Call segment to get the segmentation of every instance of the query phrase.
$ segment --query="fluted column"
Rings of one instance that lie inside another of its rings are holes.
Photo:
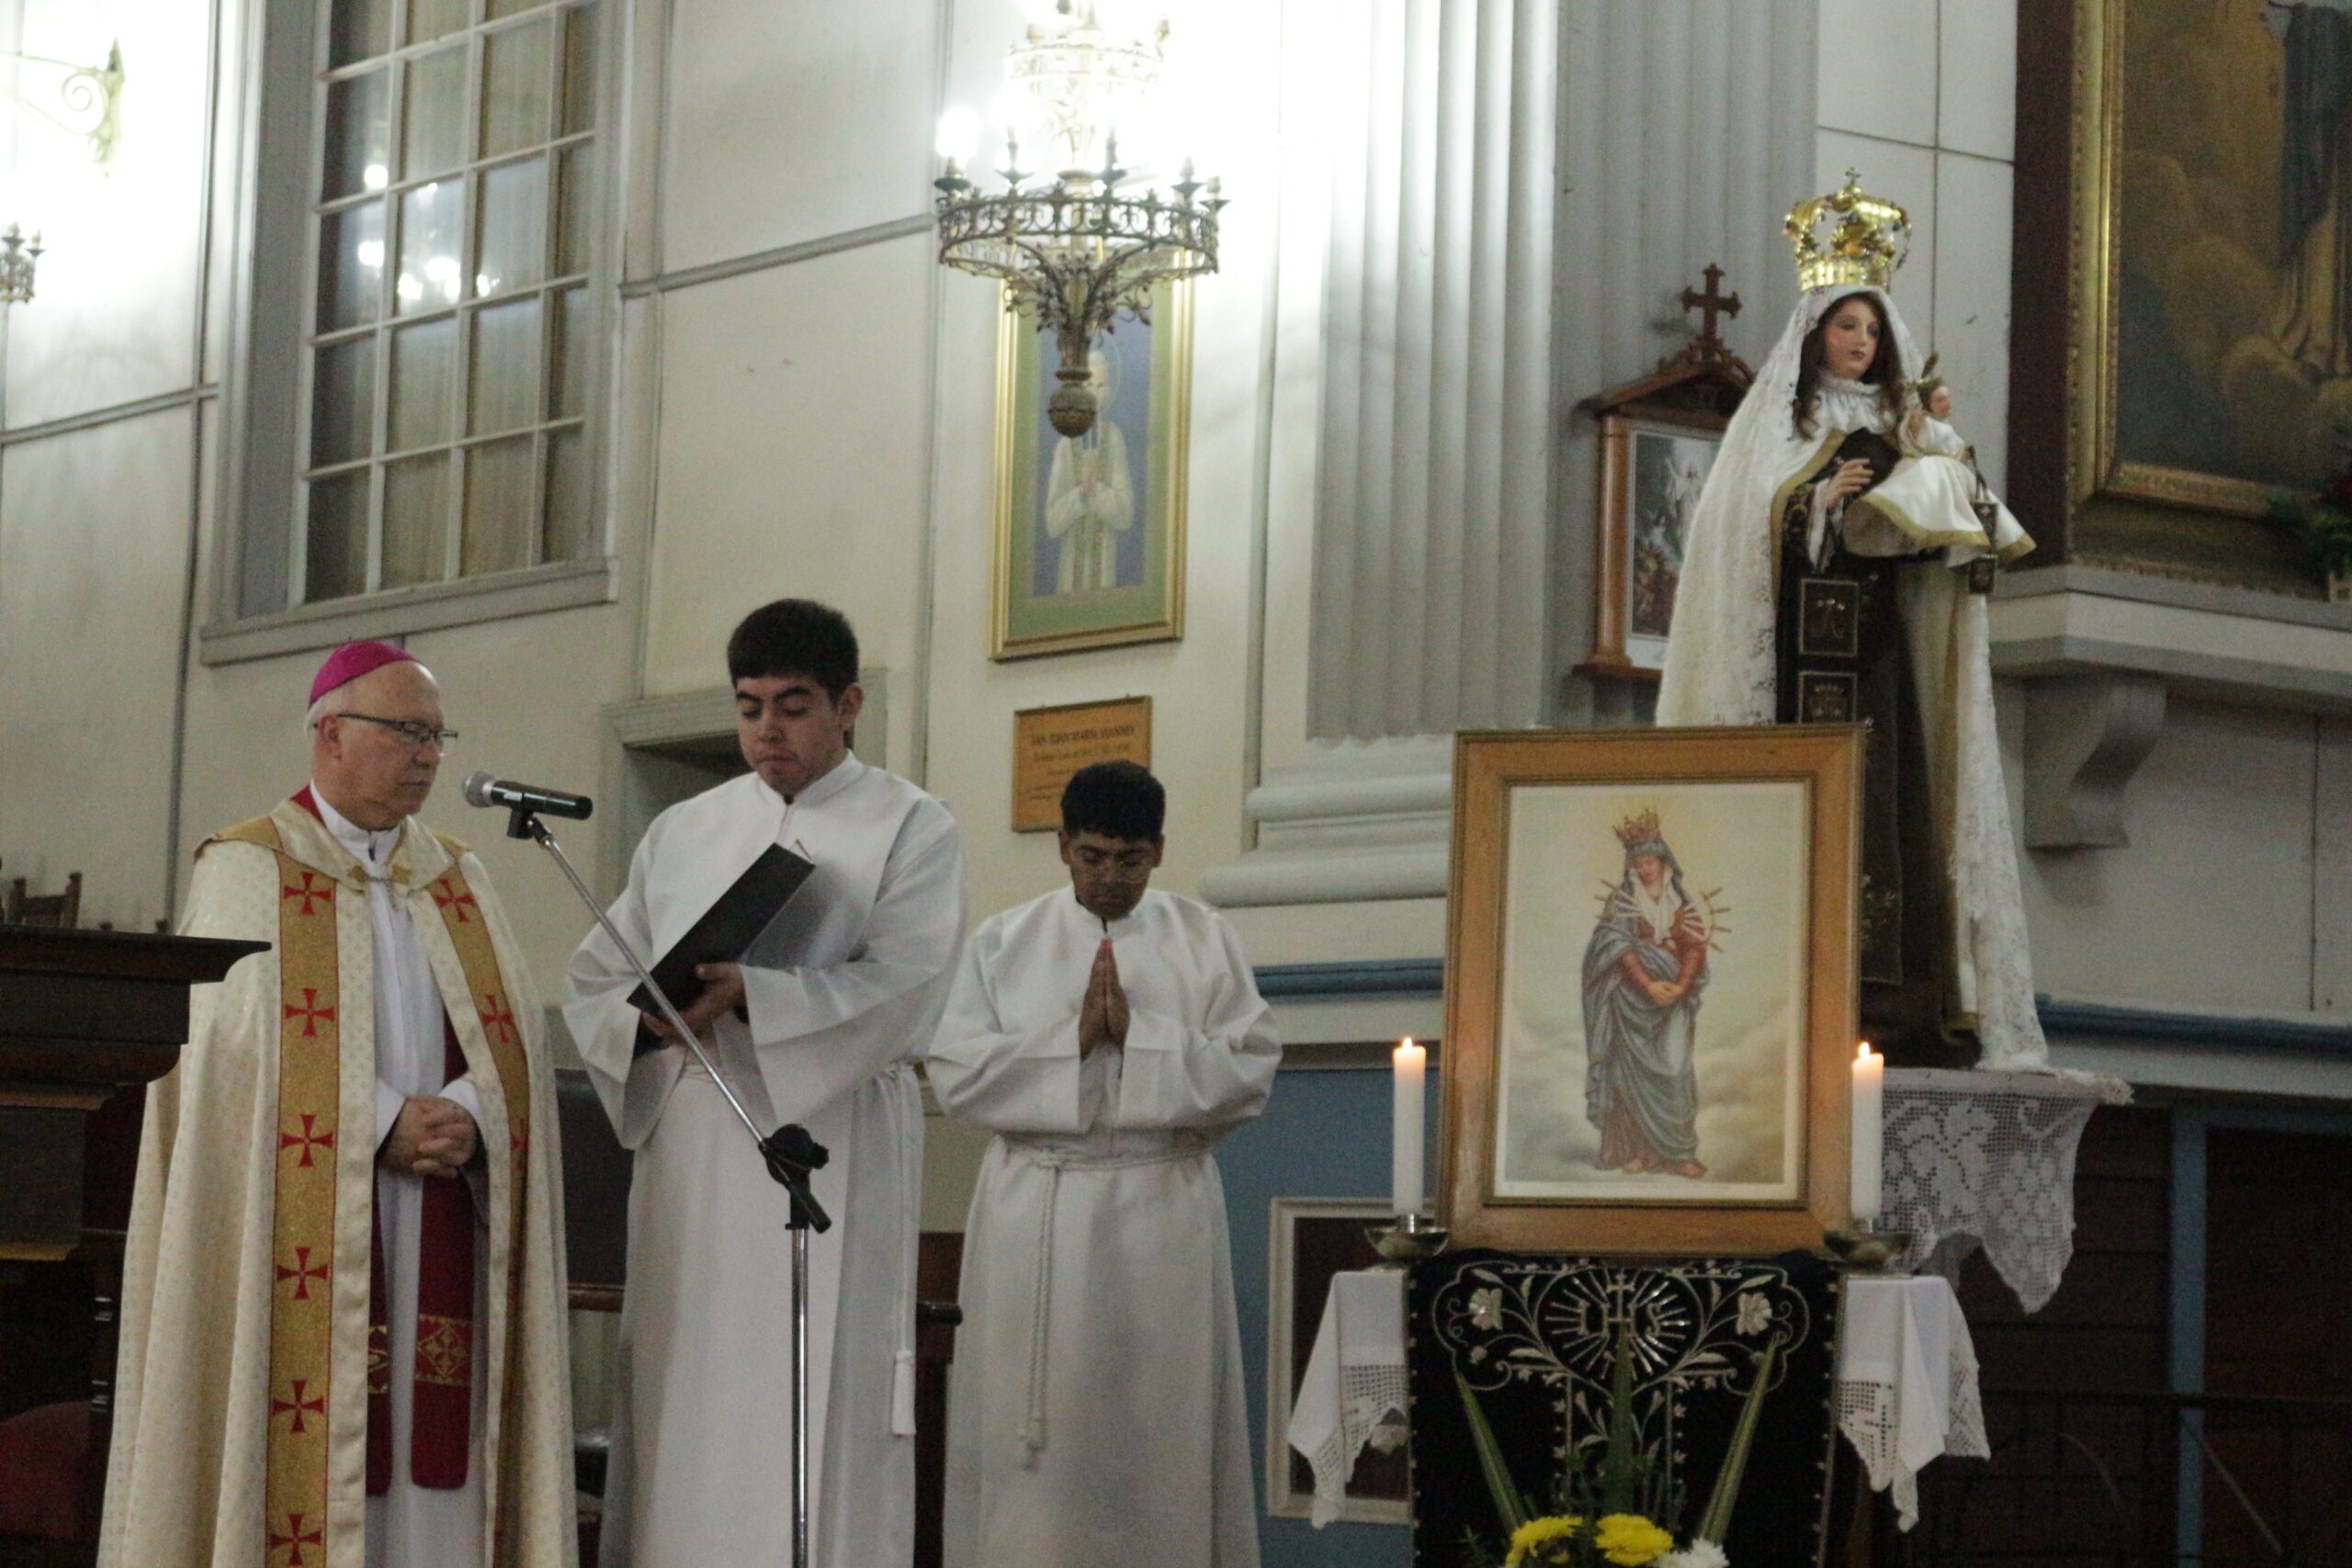
[[[1543,459],[1550,409],[1552,208],[1557,0],[1372,0],[1333,70],[1362,95],[1333,106],[1350,132],[1339,136],[1326,293],[1326,370],[1311,655],[1310,733],[1325,738],[1404,735],[1533,719],[1542,708],[1548,475]]]
[[[1778,232],[1779,214],[1812,187],[1815,6],[1804,0],[1370,0],[1331,49],[1339,124],[1324,305],[1325,369],[1310,657],[1309,733],[1318,739],[1363,739],[1543,723],[1590,712],[1557,681],[1589,637],[1594,480],[1589,424],[1569,417],[1577,400],[1641,374],[1684,335],[1674,297],[1709,260],[1724,264],[1747,301],[1733,339],[1753,355],[1770,343],[1794,289]]]

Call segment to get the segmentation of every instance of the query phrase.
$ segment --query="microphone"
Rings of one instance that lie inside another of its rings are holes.
[[[587,819],[593,813],[593,800],[589,797],[494,778],[489,770],[479,771],[466,778],[463,786],[464,797],[478,807],[500,807],[573,819]]]

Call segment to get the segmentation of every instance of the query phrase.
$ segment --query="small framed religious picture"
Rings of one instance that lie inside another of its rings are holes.
[[[1726,1257],[1821,1247],[1824,1231],[1849,1225],[1849,1119],[1857,1007],[1856,896],[1862,728],[1841,725],[1610,731],[1465,733],[1457,739],[1443,1108],[1445,1213],[1456,1244],[1522,1250]]]
[[[1385,1200],[1279,1197],[1272,1199],[1269,1252],[1268,1369],[1265,1442],[1267,1512],[1273,1517],[1311,1517],[1316,1487],[1314,1466],[1288,1442],[1295,1412],[1325,1317],[1332,1279],[1342,1270],[1370,1270],[1382,1263],[1368,1236],[1368,1227],[1394,1222],[1393,1206]],[[1354,1457],[1336,1517],[1342,1521],[1405,1525],[1411,1523],[1405,1427],[1400,1416],[1379,1427]]]
[[[1682,349],[1662,359],[1651,376],[1585,401],[1578,410],[1597,424],[1599,445],[1592,646],[1575,671],[1581,676],[1656,681],[1661,673],[1681,569],[1684,540],[1728,421],[1753,379],[1747,366],[1730,352],[1717,332],[1719,317],[1737,315],[1739,297],[1721,293],[1722,269],[1705,268],[1705,291],[1684,289],[1682,305],[1703,311],[1701,330]]]
[[[1133,696],[1111,701],[1091,702],[1018,711],[1014,716],[1012,829],[1017,832],[1050,831],[1061,826],[1060,797],[1071,776],[1082,768],[1107,761],[1129,761],[1148,768],[1151,761],[1151,698]]]
[[[1053,339],[1024,314],[1004,311],[1000,333],[997,405],[996,533],[991,657],[1001,660],[1181,637],[1182,632],[1191,346],[1191,285],[1180,282],[1156,289],[1148,315],[1125,314],[1092,344],[1089,370],[1098,409],[1091,427],[1076,437],[1059,434],[1046,417],[1060,359]]]
[[[1662,671],[1689,522],[1713,462],[1722,427],[1611,413],[1601,416],[1594,646],[1579,672],[1655,679]]]

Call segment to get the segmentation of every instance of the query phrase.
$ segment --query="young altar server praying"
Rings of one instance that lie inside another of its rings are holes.
[[[707,990],[682,1012],[762,1130],[800,1122],[831,1156],[812,1185],[834,1224],[811,1240],[808,1288],[812,1562],[821,1568],[907,1568],[913,1548],[913,1287],[923,1114],[914,1067],[933,1032],[962,931],[963,866],[955,823],[942,804],[910,783],[861,762],[847,748],[862,703],[855,636],[840,613],[807,600],[780,600],[746,616],[727,645],[741,752],[753,771],[669,808],[648,829],[610,918],[641,959],[653,964],[773,845],[815,865],[769,932],[744,962],[702,965]],[[616,1419],[601,1556],[607,1568],[700,1568],[786,1562],[791,1552],[788,1203],[718,1089],[665,1022],[630,1004],[637,976],[599,930],[573,955],[566,1018],[634,1165]]]
[[[1143,767],[1114,761],[1080,770],[1064,791],[1060,850],[1071,884],[986,920],[967,945],[927,1069],[945,1110],[994,1131],[968,1214],[960,1296],[966,1317],[955,1359],[944,1536],[949,1568],[1256,1568],[1257,1531],[1224,1195],[1211,1149],[1227,1132],[1261,1113],[1280,1060],[1280,1045],[1235,931],[1201,903],[1148,888],[1162,855],[1163,788]]]

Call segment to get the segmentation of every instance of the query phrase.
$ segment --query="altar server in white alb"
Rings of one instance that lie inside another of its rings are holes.
[[[727,645],[742,754],[753,771],[667,809],[645,833],[610,919],[647,963],[669,951],[768,846],[781,845],[816,866],[779,918],[795,934],[772,962],[703,965],[707,990],[683,1012],[763,1130],[800,1122],[831,1155],[814,1185],[835,1224],[812,1240],[809,1334],[813,1561],[822,1568],[893,1568],[911,1561],[913,1498],[913,1294],[923,1114],[915,1067],[934,1029],[963,928],[963,863],[955,823],[943,805],[907,781],[861,762],[847,748],[863,703],[855,635],[839,612],[807,600],[780,600],[746,616]],[[636,975],[599,930],[573,955],[566,1017],[624,1145],[636,1150],[614,1439],[601,1552],[607,1568],[699,1568],[786,1561],[791,1548],[788,1204],[716,1086],[662,1021],[630,1005]]]
[[[1163,852],[1164,791],[1143,767],[1114,761],[1080,771],[1064,793],[1060,850],[1071,884],[984,921],[968,945],[927,1070],[944,1108],[994,1131],[968,1214],[960,1295],[964,1310],[951,1400],[944,1551],[951,1568],[1256,1568],[1257,1528],[1224,1194],[1211,1149],[1263,1108],[1280,1061],[1280,1044],[1236,932],[1203,904],[1148,887]]]
[[[560,1158],[540,1004],[497,898],[475,854],[416,820],[450,740],[435,677],[398,646],[361,641],[330,655],[310,690],[311,781],[266,815],[213,835],[198,851],[182,931],[267,944],[191,997],[189,1038],[177,1067],[149,1092],[124,1269],[117,1403],[99,1562],[107,1568],[294,1563],[337,1568],[571,1568],[575,1551]]]

